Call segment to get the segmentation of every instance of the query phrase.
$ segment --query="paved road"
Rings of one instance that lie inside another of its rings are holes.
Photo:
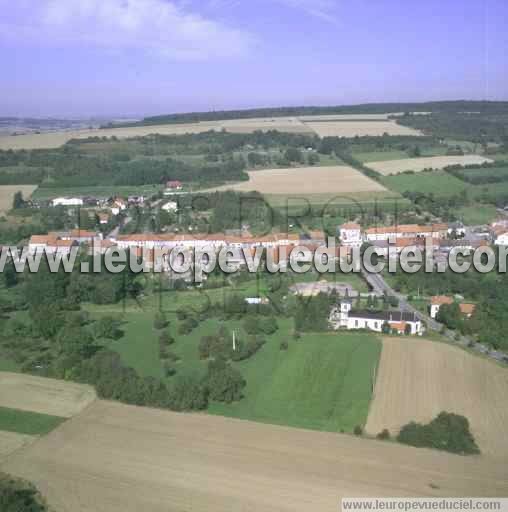
[[[455,343],[462,346],[471,348],[471,349],[488,356],[498,361],[508,363],[508,355],[502,352],[490,349],[486,345],[476,342],[471,338],[466,336],[462,336],[458,339],[456,339],[457,332],[447,329],[443,331],[443,325],[415,308],[407,301],[407,297],[399,293],[392,289],[380,274],[369,273],[362,269],[362,275],[376,294],[381,295],[385,295],[396,297],[399,301],[399,308],[403,311],[413,312],[427,327],[428,329],[439,332]]]

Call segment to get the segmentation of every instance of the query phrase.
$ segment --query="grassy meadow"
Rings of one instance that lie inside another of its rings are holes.
[[[457,195],[469,188],[468,185],[459,179],[443,171],[433,171],[431,172],[424,172],[408,174],[401,174],[383,177],[382,182],[388,188],[401,194],[405,192],[419,192],[427,194],[433,193],[436,196],[452,196]]]
[[[66,418],[10,408],[0,407],[0,431],[7,431],[30,435],[43,435],[48,433],[61,424]]]
[[[312,429],[351,432],[355,425],[365,423],[371,396],[373,374],[380,354],[380,344],[375,336],[369,333],[306,333],[297,340],[293,338],[293,319],[277,316],[278,330],[272,335],[266,337],[266,343],[257,353],[247,360],[232,363],[242,374],[247,382],[244,399],[234,404],[211,403],[209,413]],[[111,306],[85,306],[94,319],[107,313],[121,319],[124,336],[115,341],[107,342],[106,346],[119,353],[124,363],[134,368],[141,375],[169,380],[188,375],[200,378],[206,375],[208,361],[199,359],[198,347],[202,337],[217,333],[222,326],[241,337],[245,335],[242,320],[211,317],[203,321],[188,335],[178,334],[176,310],[182,307],[204,312],[210,303],[222,303],[228,293],[246,296],[268,295],[265,283],[252,280],[234,288],[230,287],[198,291],[167,292],[160,295],[147,295],[137,303],[133,301]],[[153,327],[154,316],[159,307],[163,309],[169,322],[167,329],[177,341],[169,349],[180,358],[175,364],[176,376],[166,378],[159,354],[158,332]],[[337,281],[349,282],[360,291],[366,291],[365,285],[357,275],[338,276]],[[288,350],[281,350],[281,342],[288,342]]]

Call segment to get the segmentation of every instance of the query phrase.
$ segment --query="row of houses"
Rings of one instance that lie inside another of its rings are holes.
[[[103,240],[102,234],[98,232],[86,230],[75,229],[67,232],[50,232],[44,235],[32,235],[29,240],[28,249],[29,253],[33,254],[44,251],[51,253],[59,253],[65,255],[70,253],[72,247],[82,244],[92,245],[96,241],[100,240],[103,247],[108,246],[109,242]]]
[[[410,224],[387,226],[378,226],[362,230],[361,225],[353,222],[349,222],[340,226],[339,233],[341,244],[352,247],[359,247],[365,242],[386,242],[393,240],[402,245],[412,243],[416,240],[422,240],[429,238],[439,240],[447,238],[450,232],[448,224],[439,223],[427,225]]]

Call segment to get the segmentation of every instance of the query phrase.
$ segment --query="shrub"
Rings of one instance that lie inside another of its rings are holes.
[[[205,381],[209,393],[209,397],[213,400],[229,403],[236,401],[242,398],[242,391],[246,384],[246,382],[238,370],[235,369],[229,364],[222,359],[218,359],[215,361],[211,361],[208,366],[208,372]]]
[[[383,429],[382,431],[377,434],[376,438],[380,440],[386,440],[390,439],[390,433],[387,429]]]
[[[289,346],[288,342],[286,341],[282,341],[280,344],[280,350],[284,350],[284,351],[288,350]]]
[[[356,425],[353,431],[354,435],[359,436],[361,436],[363,433],[363,429],[360,425]]]
[[[175,375],[177,371],[175,367],[170,363],[166,362],[163,367],[165,376],[167,377],[171,377]]]
[[[155,313],[154,322],[154,328],[158,330],[163,329],[167,326],[167,320],[165,315],[163,311],[159,311]]]
[[[172,345],[175,341],[175,339],[170,335],[168,331],[162,331],[159,336],[159,342],[160,346],[168,346]]]
[[[428,447],[463,455],[480,453],[479,449],[470,431],[468,419],[463,416],[451,413],[442,412],[428,424],[420,424],[412,422],[402,427],[396,441],[413,446],[420,447]]]

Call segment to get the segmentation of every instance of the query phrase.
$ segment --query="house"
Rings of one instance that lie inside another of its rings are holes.
[[[175,212],[178,210],[178,206],[177,202],[173,201],[168,201],[170,202],[167,202],[161,206],[161,209],[167,212]]]
[[[341,297],[356,297],[360,294],[352,286],[346,283],[337,283],[324,280],[321,280],[317,282],[308,282],[296,283],[288,288],[293,294],[303,296],[315,296],[321,293],[327,294],[328,295],[334,293]]]
[[[182,183],[178,180],[171,180],[166,182],[166,188],[172,190],[180,190],[183,188]]]
[[[56,207],[57,206],[82,206],[84,203],[83,199],[79,198],[71,198],[59,197],[52,200],[52,206]]]
[[[57,238],[55,238],[48,235],[32,235],[29,240],[28,249],[30,254],[34,254],[45,249],[49,241]]]
[[[453,237],[456,238],[464,237],[466,233],[466,229],[463,223],[461,222],[455,222],[448,225],[448,235]]]
[[[468,318],[470,318],[474,312],[476,308],[476,304],[465,303],[461,303],[460,305],[459,303],[459,308],[462,314]]]
[[[448,224],[436,224],[426,225],[408,224],[404,225],[400,225],[375,227],[365,230],[365,236],[367,241],[384,240],[406,238],[424,238],[428,237],[437,238],[446,238],[448,234]]]
[[[444,304],[452,304],[456,301],[452,297],[446,296],[431,296],[430,310],[430,314],[431,318],[435,319],[436,318],[440,308]],[[476,308],[475,304],[467,303],[460,303],[459,308],[461,313],[468,318],[470,318],[474,312]]]
[[[63,233],[58,237],[63,240],[70,240],[75,241],[79,244],[85,243],[92,244],[93,240],[97,238],[102,239],[102,233],[100,233],[93,231],[78,229],[74,229],[67,233]]]
[[[438,313],[441,306],[441,305],[446,304],[451,304],[455,301],[452,297],[446,296],[433,296],[432,298],[431,296],[430,309],[430,314],[431,318],[435,319]]]
[[[143,205],[145,201],[145,197],[143,196],[132,195],[127,198],[128,204],[137,205]]]
[[[308,242],[308,241],[319,244],[324,244],[326,241],[326,237],[327,239],[325,232],[322,230],[309,230],[309,231],[300,237],[300,240],[304,242]]]
[[[508,245],[508,230],[499,230],[495,233],[495,237],[494,244],[500,246],[504,246]]]
[[[342,245],[350,247],[360,247],[363,242],[363,238],[361,232],[361,226],[356,223],[350,222],[344,224],[340,226],[339,233],[340,240]]]
[[[46,251],[46,253],[68,255],[71,251],[72,247],[77,247],[78,243],[73,240],[64,240],[57,238],[52,235],[32,235],[29,241],[28,249],[30,254],[37,254],[35,253]]]
[[[249,305],[265,305],[269,304],[269,299],[265,297],[248,297],[243,300]]]
[[[402,311],[382,311],[356,310],[352,308],[352,301],[348,299],[342,299],[338,305],[333,307],[330,314],[329,321],[332,328],[336,330],[343,328],[348,330],[361,329],[366,329],[381,333],[387,325],[391,330],[402,334],[423,335],[423,325],[415,313]]]

